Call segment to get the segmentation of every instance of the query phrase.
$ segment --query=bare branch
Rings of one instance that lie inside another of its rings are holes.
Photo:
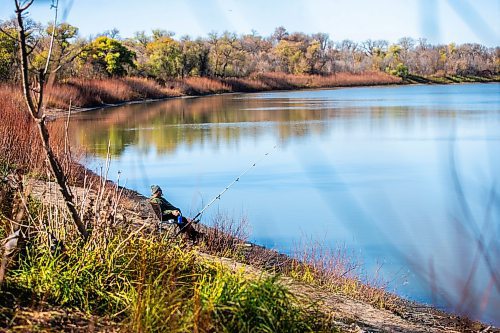
[[[30,0],[25,3],[24,5],[20,2],[16,0],[15,3],[16,3],[16,7],[17,11],[22,12],[26,10],[33,4],[34,0]]]
[[[16,9],[18,28],[18,41],[20,44],[21,71],[23,90],[24,97],[28,107],[30,113],[35,119],[35,107],[29,90],[28,65],[28,58],[26,38],[26,32],[24,27],[24,23],[22,14],[22,10],[20,9],[20,5],[18,0],[15,1],[17,11]]]
[[[28,57],[30,55],[31,55],[36,48],[39,42],[39,40],[36,40],[34,45],[32,46],[28,45],[26,46],[30,49],[27,52]]]
[[[58,1],[60,0],[55,0],[55,3],[52,4],[51,8],[54,8],[55,10],[53,27],[51,36],[49,49],[45,67],[45,68],[43,72],[44,77],[47,74],[53,47],[57,26],[58,6]]]
[[[38,97],[37,106],[36,104],[37,109],[36,111],[38,115],[40,115],[42,110],[43,103],[44,91],[43,87],[45,82],[45,73],[41,71],[40,70],[38,74],[38,78],[39,84],[38,82],[39,88]],[[45,115],[41,116],[44,117],[44,116]]]

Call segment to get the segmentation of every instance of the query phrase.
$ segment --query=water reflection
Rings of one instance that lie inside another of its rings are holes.
[[[268,131],[276,132],[279,142],[286,143],[289,139],[307,136],[311,134],[325,134],[330,130],[332,120],[343,119],[342,126],[351,126],[349,120],[365,122],[370,127],[385,128],[398,121],[398,126],[415,127],[428,121],[435,122],[442,118],[448,119],[455,117],[457,110],[450,108],[450,104],[437,103],[446,107],[436,109],[436,105],[422,107],[421,102],[410,105],[401,102],[407,95],[389,102],[381,97],[369,99],[359,100],[347,98],[334,100],[322,96],[310,98],[300,96],[291,98],[284,94],[231,95],[178,99],[155,103],[130,105],[79,114],[74,117],[71,130],[78,144],[101,156],[105,156],[109,141],[112,156],[121,155],[127,146],[135,145],[144,153],[154,146],[160,154],[172,152],[181,144],[191,147],[196,144],[209,144],[215,148],[219,145],[238,142],[242,137],[257,137]],[[478,115],[470,112],[474,110],[462,104],[462,116],[468,112],[471,118]],[[382,89],[373,88],[379,93]]]
[[[344,89],[233,95],[180,99],[142,105],[132,105],[75,115],[71,125],[75,143],[97,154],[95,160],[102,161],[110,141],[112,157],[111,174],[121,171],[127,186],[147,195],[150,183],[164,184],[169,199],[195,213],[236,176],[278,143],[280,148],[230,190],[216,208],[237,215],[243,213],[250,219],[253,241],[292,253],[294,243],[304,235],[323,238],[330,244],[345,244],[358,252],[368,270],[376,269],[378,263],[383,262],[382,272],[391,278],[403,271],[406,275],[405,283],[395,286],[399,294],[488,321],[499,323],[500,295],[487,263],[488,259],[478,247],[479,238],[492,261],[499,256],[500,214],[497,189],[500,164],[500,84],[482,85],[420,86]]]

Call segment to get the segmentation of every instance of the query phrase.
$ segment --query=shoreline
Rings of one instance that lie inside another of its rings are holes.
[[[320,87],[306,87],[267,89],[252,91],[241,91],[221,92],[194,94],[189,94],[174,96],[166,96],[158,98],[152,98],[129,100],[124,100],[117,103],[105,103],[93,106],[81,107],[71,106],[71,115],[83,112],[112,108],[129,105],[154,103],[159,102],[178,99],[185,99],[207,97],[223,95],[240,94],[250,94],[272,92],[306,91],[315,90],[327,90],[353,88],[379,87],[396,86],[419,85],[450,85],[473,84],[487,84],[498,83],[500,82],[500,78],[496,78],[489,81],[459,82],[429,82],[425,83],[419,82],[384,82],[373,84],[362,84],[340,85],[336,85]],[[60,118],[68,116],[68,110],[60,108],[48,107],[45,113],[48,121],[53,121]]]
[[[420,83],[380,83],[378,84],[343,85],[338,86],[322,87],[311,87],[284,89],[276,89],[253,91],[239,91],[215,93],[171,96],[167,96],[159,98],[155,98],[134,100],[126,100],[116,103],[107,103],[95,106],[81,107],[71,107],[71,115],[78,113],[102,109],[106,109],[111,108],[129,105],[154,103],[159,102],[178,99],[185,99],[198,98],[237,94],[253,94],[271,92],[305,91],[314,90],[326,90],[351,88],[372,87],[400,86],[409,85],[420,85]],[[57,119],[68,116],[68,111],[60,108],[47,108],[45,113],[48,121],[56,120]]]

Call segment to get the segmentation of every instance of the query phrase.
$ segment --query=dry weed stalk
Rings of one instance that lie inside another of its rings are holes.
[[[105,247],[118,229],[125,225],[125,216],[121,210],[121,199],[123,189],[116,185],[111,185],[106,182],[96,181],[95,177],[86,174],[83,188],[75,188],[75,199],[82,222],[87,226],[92,226],[92,233],[86,245],[94,248]],[[75,229],[67,221],[71,219],[64,207],[64,201],[57,192],[56,185],[52,182],[44,182],[35,194],[36,209],[31,207],[30,211],[36,210],[31,215],[37,217],[31,224],[33,230],[40,235],[40,243],[53,246],[54,241],[62,245],[77,242],[79,237]]]
[[[248,222],[245,217],[238,221],[225,214],[219,213],[212,220],[211,226],[205,229],[204,244],[203,249],[210,253],[225,255],[235,254],[241,250],[241,246],[248,240]]]

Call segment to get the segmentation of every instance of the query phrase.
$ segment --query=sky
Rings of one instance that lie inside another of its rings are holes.
[[[80,29],[80,36],[89,37],[114,28],[119,29],[121,38],[132,37],[135,31],[149,31],[158,28],[175,32],[177,37],[184,35],[205,37],[209,32],[231,31],[240,34],[251,33],[254,29],[259,35],[270,36],[276,27],[283,26],[290,32],[298,31],[308,33],[325,32],[335,41],[349,39],[359,42],[369,39],[384,39],[395,43],[400,37],[426,38],[432,44],[451,43],[480,43],[487,46],[500,46],[500,0],[139,0],[60,0],[60,17]],[[29,12],[36,21],[47,23],[53,18],[53,12],[50,8],[51,0],[35,0],[35,4]],[[13,0],[0,0],[0,19],[4,20],[13,16]]]

